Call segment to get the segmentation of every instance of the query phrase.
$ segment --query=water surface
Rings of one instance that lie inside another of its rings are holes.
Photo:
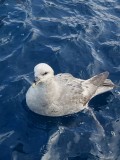
[[[23,76],[28,76],[33,80],[33,68],[38,63],[44,62],[52,66],[56,74],[62,72],[66,72],[70,73],[76,77],[86,79],[94,75],[107,70],[110,72],[110,79],[114,82],[119,85],[120,81],[120,4],[119,0],[62,0],[1,0],[0,5],[0,87],[0,160],[41,160],[112,160],[120,160],[120,90],[118,87],[112,92],[107,93],[94,98],[89,105],[94,111],[97,118],[104,129],[105,133],[105,138],[102,134],[101,130],[89,112],[83,112],[73,115],[67,117],[53,118],[39,116],[29,111],[25,103],[25,94],[30,85],[23,78]]]

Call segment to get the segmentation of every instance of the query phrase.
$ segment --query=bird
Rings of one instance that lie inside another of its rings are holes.
[[[115,84],[109,79],[107,79],[109,75],[109,72],[107,71],[100,73],[86,80],[82,79],[76,78],[69,73],[60,73],[55,75],[53,70],[48,64],[44,63],[38,63],[34,68],[34,77],[35,79],[33,84],[31,85],[26,94],[26,102],[29,109],[34,112],[40,115],[54,117],[64,116],[73,114],[81,111],[88,107],[88,104],[91,99],[97,95],[98,95],[111,90],[115,87]]]

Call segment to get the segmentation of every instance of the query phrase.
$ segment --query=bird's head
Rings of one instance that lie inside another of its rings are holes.
[[[54,72],[52,68],[48,65],[44,63],[41,63],[37,65],[34,67],[34,74],[35,80],[33,84],[34,87],[40,83],[44,83],[48,81],[54,77]]]

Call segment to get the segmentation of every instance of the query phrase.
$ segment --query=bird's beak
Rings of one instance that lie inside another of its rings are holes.
[[[38,80],[34,80],[33,84],[32,85],[33,88],[38,85],[41,81],[40,79]]]

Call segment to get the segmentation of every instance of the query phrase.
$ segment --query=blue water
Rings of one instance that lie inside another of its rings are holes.
[[[29,111],[25,103],[25,94],[30,85],[27,81],[22,78],[23,76],[27,76],[33,80],[33,69],[36,64],[42,62],[47,63],[54,68],[56,74],[62,72],[68,72],[77,77],[86,79],[94,75],[107,70],[110,74],[109,78],[115,83],[119,85],[120,83],[120,0],[32,0],[0,0],[0,160],[84,160],[120,160],[120,88],[116,88],[112,91],[95,97],[89,104],[105,132],[105,137],[102,133],[101,130],[89,112],[81,112],[77,114],[69,116],[56,118],[44,117],[35,114]]]

